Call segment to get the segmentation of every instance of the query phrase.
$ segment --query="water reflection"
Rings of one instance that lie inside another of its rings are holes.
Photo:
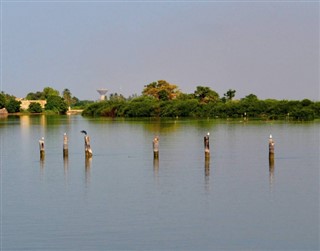
[[[154,158],[153,161],[153,168],[155,176],[158,177],[159,173],[159,158]]]
[[[269,182],[270,190],[272,191],[274,183],[274,167],[275,169],[274,162],[274,158],[269,158]]]
[[[40,159],[40,175],[41,181],[43,179],[45,170],[45,158],[43,157],[41,158]]]
[[[64,168],[64,174],[66,185],[68,182],[68,171],[69,161],[68,156],[64,156],[63,160]]]
[[[153,132],[159,134],[160,132],[165,133],[163,132],[170,133],[177,131],[180,127],[182,125],[175,120],[168,119],[166,120],[154,120],[149,122],[151,123],[143,123],[143,127],[148,131]]]
[[[210,188],[210,186],[209,188],[210,182],[210,160],[209,158],[205,158],[204,168],[205,172],[205,188],[208,192]]]

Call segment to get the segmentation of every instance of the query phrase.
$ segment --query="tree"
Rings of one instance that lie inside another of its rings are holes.
[[[20,109],[21,101],[18,101],[13,98],[11,98],[6,105],[6,108],[9,113],[11,113],[20,112]]]
[[[38,92],[35,93],[31,92],[27,94],[26,99],[29,100],[45,100],[45,97],[43,92],[36,91]]]
[[[109,100],[112,101],[124,101],[125,99],[125,97],[121,94],[115,93],[111,93],[109,97]]]
[[[45,110],[50,110],[61,114],[65,114],[66,113],[68,109],[67,105],[64,101],[60,96],[50,96],[47,98],[47,102],[45,106]]]
[[[64,89],[62,94],[63,96],[63,98],[69,108],[73,102],[72,96],[70,90],[66,88],[67,89]]]
[[[225,96],[227,100],[232,101],[233,97],[235,96],[236,90],[229,89],[224,95]]]
[[[59,96],[59,91],[56,90],[50,87],[45,87],[43,90],[43,94],[46,100],[47,99],[48,99],[49,96]]]
[[[305,107],[306,106],[310,106],[312,103],[312,101],[308,99],[304,99],[301,101],[301,105]]]
[[[142,92],[142,94],[148,96],[152,96],[159,100],[163,100],[163,101],[167,100],[171,100],[176,98],[180,93],[177,85],[171,84],[164,80],[158,80],[160,81],[149,83],[151,84],[146,85]]]
[[[246,97],[240,100],[244,101],[258,101],[258,97],[254,94],[250,94],[246,96],[244,96]]]
[[[4,108],[6,104],[6,97],[4,93],[2,93],[4,92],[0,93],[0,109]]]
[[[28,111],[32,113],[40,113],[42,112],[42,108],[40,104],[36,102],[33,102],[29,104]]]
[[[199,100],[199,102],[203,103],[216,102],[219,100],[219,94],[216,92],[210,89],[210,87],[198,86],[197,86],[195,91],[194,94],[195,98]]]

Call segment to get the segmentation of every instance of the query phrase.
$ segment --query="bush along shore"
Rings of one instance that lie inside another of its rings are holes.
[[[320,118],[320,102],[314,102],[308,99],[297,101],[266,99],[268,100],[260,100],[255,94],[250,94],[239,100],[234,100],[236,90],[228,89],[221,99],[217,92],[206,86],[197,86],[195,92],[190,94],[181,93],[177,85],[171,84],[164,80],[159,80],[144,86],[141,96],[136,96],[126,99],[121,95],[115,94],[110,94],[109,100],[95,103],[86,107],[82,114],[86,116],[126,117],[182,117],[205,118],[242,118],[246,119],[250,118],[265,119],[310,120]]]
[[[190,97],[180,97],[170,100],[160,100],[154,97],[146,96],[136,97],[128,100],[122,99],[116,99],[112,98],[109,100],[97,102],[88,106],[82,113],[83,116],[127,117],[182,117],[205,118],[242,118],[246,119],[251,118],[269,120],[285,120],[308,121],[320,118],[320,102],[315,102],[305,99],[300,101],[288,100],[273,100],[275,99],[260,100],[254,95],[250,95],[240,100],[216,100],[204,102],[199,99]]]
[[[58,90],[46,86],[42,91],[32,92],[22,99],[18,99],[14,96],[0,92],[0,107],[2,114],[23,112],[32,113],[59,114],[67,114],[70,109],[73,111],[83,110],[82,115],[87,116],[124,117],[163,117],[217,118],[240,118],[247,119],[251,118],[269,120],[281,120],[310,121],[316,119],[320,119],[320,101],[312,101],[308,99],[298,100],[281,100],[269,99],[261,100],[254,94],[250,94],[240,99],[235,99],[236,90],[228,89],[221,98],[218,93],[209,87],[203,86],[197,86],[195,91],[189,95],[181,92],[177,85],[171,84],[164,80],[159,80],[144,86],[141,96],[135,95],[126,98],[121,94],[111,93],[106,101],[106,95],[102,95],[100,101],[96,102],[87,100],[81,101],[78,98],[74,97],[69,89],[64,89],[61,96]],[[28,107],[21,106],[22,103],[27,101]]]

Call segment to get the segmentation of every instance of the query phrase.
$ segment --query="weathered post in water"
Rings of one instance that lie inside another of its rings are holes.
[[[273,164],[274,160],[274,146],[275,144],[271,134],[270,133],[269,140],[269,160],[270,164]]]
[[[39,141],[40,158],[42,160],[44,159],[45,155],[45,148],[44,141],[44,137],[42,137]]]
[[[91,158],[93,154],[92,153],[91,147],[90,144],[90,137],[88,136],[86,131],[83,130],[80,132],[85,134],[84,138],[85,148],[85,154],[86,158]]]
[[[66,158],[68,157],[68,137],[66,133],[64,133],[63,140],[63,157]]]
[[[159,157],[159,138],[160,137],[156,136],[153,141],[153,147],[154,159],[158,159]]]
[[[205,155],[205,159],[209,159],[210,157],[210,152],[209,141],[209,137],[210,133],[208,132],[206,136],[204,138],[204,143]]]
[[[89,158],[92,157],[93,153],[92,155],[92,152],[90,144],[90,137],[86,135],[84,138],[85,144],[85,156]]]

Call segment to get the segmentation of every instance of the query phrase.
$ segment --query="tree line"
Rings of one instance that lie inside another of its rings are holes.
[[[176,117],[211,118],[246,118],[269,119],[306,120],[320,119],[320,102],[307,99],[299,100],[281,100],[269,99],[261,100],[254,94],[250,94],[239,100],[234,99],[237,90],[229,89],[221,97],[217,92],[206,86],[197,86],[194,92],[189,94],[181,92],[177,85],[171,84],[164,80],[159,80],[144,86],[141,95],[133,95],[126,98],[121,94],[111,93],[108,99],[104,101],[95,102],[86,100],[82,101],[72,95],[70,89],[64,89],[61,95],[58,90],[46,86],[42,91],[32,92],[28,93],[25,99],[30,100],[47,100],[44,110],[39,103],[31,103],[26,112],[35,113],[48,113],[65,114],[70,106],[75,109],[84,109],[82,115],[87,116],[128,117]],[[12,95],[6,94],[2,92],[0,95],[0,108],[6,108],[9,113],[21,112],[21,102]]]
[[[35,102],[30,104],[26,112],[35,113],[40,113],[44,112],[48,113],[65,114],[70,106],[78,106],[84,108],[86,104],[91,102],[80,101],[78,98],[74,97],[69,89],[64,89],[61,96],[59,91],[54,89],[50,87],[45,87],[42,91],[33,92],[29,92],[25,98],[27,100],[46,100],[46,104],[43,110],[40,104]],[[15,98],[15,96],[11,95],[1,92],[0,95],[0,109],[5,108],[10,113],[14,113],[21,112],[21,101]]]
[[[261,100],[254,94],[250,94],[239,100],[234,100],[236,91],[231,89],[227,90],[222,97],[215,91],[209,87],[203,86],[197,86],[195,91],[190,94],[186,94],[179,91],[178,86],[169,83],[164,80],[161,80],[145,85],[141,96],[132,96],[127,99],[117,93],[111,94],[108,100],[94,103],[88,106],[83,112],[84,116],[128,117],[182,117],[205,118],[246,118],[269,119],[308,120],[313,120],[320,117],[320,102],[314,102],[308,99],[298,100],[279,100],[271,99]]]

